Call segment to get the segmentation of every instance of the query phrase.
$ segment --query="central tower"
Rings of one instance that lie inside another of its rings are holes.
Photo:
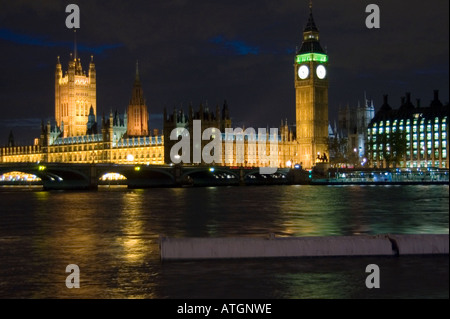
[[[55,116],[56,122],[63,132],[64,137],[78,136],[86,134],[86,124],[88,121],[91,108],[95,117],[96,113],[96,74],[95,65],[93,61],[93,56],[91,56],[91,61],[89,65],[88,74],[82,69],[80,58],[71,54],[68,66],[68,70],[63,74],[61,63],[58,55],[55,74]]]
[[[128,119],[127,124],[127,135],[130,137],[145,136],[149,136],[148,124],[149,116],[148,111],[144,97],[141,83],[139,75],[138,64],[136,61],[136,71],[135,80],[132,92],[132,97],[131,97],[127,111],[127,115]]]
[[[328,74],[327,69],[328,57],[326,53],[322,48],[319,41],[319,31],[315,24],[312,13],[312,6],[310,3],[310,12],[308,21],[303,33],[303,39],[301,47],[296,54],[294,66],[295,76],[296,106],[296,138],[299,145],[298,152],[299,160],[305,168],[312,168],[320,158],[328,157],[327,151],[328,147]]]

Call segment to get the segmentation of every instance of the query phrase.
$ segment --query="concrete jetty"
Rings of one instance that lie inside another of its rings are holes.
[[[266,237],[192,238],[176,238],[160,237],[160,252],[161,260],[223,259],[244,258],[304,257],[345,256],[384,256],[438,254],[449,254],[449,234],[434,235],[419,235],[381,235],[306,237],[277,237],[270,235]]]

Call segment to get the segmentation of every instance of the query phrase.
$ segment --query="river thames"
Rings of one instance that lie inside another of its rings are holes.
[[[278,236],[329,236],[374,234],[449,234],[449,185],[373,186],[302,186],[213,187],[197,188],[170,188],[135,190],[119,187],[100,187],[98,191],[88,192],[43,191],[38,188],[0,187],[0,298],[123,298],[178,299],[200,298],[297,299],[412,298],[449,298],[449,256],[340,257],[161,262],[159,258],[158,236],[184,237],[265,236],[272,232]],[[379,289],[368,289],[364,282],[368,275],[364,270],[368,264],[377,264],[380,268],[381,284]],[[80,289],[68,289],[65,284],[67,264],[77,264],[80,269]]]

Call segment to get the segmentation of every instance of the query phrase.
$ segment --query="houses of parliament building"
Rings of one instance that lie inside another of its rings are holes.
[[[101,116],[101,123],[97,123],[96,74],[95,64],[92,55],[88,68],[84,71],[81,60],[76,53],[70,56],[67,69],[63,68],[58,56],[55,73],[55,123],[42,123],[40,136],[35,139],[34,145],[16,146],[11,142],[7,147],[1,148],[1,163],[23,162],[102,163],[162,165],[171,163],[170,149],[177,141],[170,140],[170,132],[176,128],[184,128],[190,131],[194,120],[201,120],[202,131],[206,128],[217,128],[223,135],[224,129],[232,127],[229,107],[226,101],[211,111],[207,105],[200,105],[195,111],[192,105],[188,111],[174,110],[170,114],[164,109],[163,130],[162,134],[148,127],[149,115],[137,64],[135,78],[126,114],[115,112]],[[327,70],[328,56],[319,43],[319,32],[310,9],[309,19],[303,33],[302,45],[296,54],[294,62],[294,83],[296,95],[296,131],[290,129],[287,123],[282,121],[277,136],[277,167],[288,167],[299,163],[305,168],[310,168],[323,159],[328,151],[328,77]],[[257,154],[251,154],[246,137],[244,162],[238,161],[236,157],[225,159],[222,154],[222,161],[213,165],[257,167],[267,166],[274,163],[262,162]],[[266,150],[268,155],[272,151],[268,137],[266,141]],[[224,138],[221,145],[225,149]]]

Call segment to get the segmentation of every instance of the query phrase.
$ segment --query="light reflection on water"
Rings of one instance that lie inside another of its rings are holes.
[[[448,257],[354,258],[321,258],[266,260],[215,261],[168,263],[160,263],[158,241],[160,235],[181,237],[264,236],[272,232],[279,236],[320,236],[401,233],[448,233],[449,186],[268,186],[264,187],[223,187],[129,190],[121,188],[102,188],[97,192],[0,191],[0,200],[3,205],[0,216],[0,297],[39,298],[299,298],[399,298],[448,297]],[[365,266],[369,263],[378,263],[384,271],[385,290],[374,292],[365,288]],[[79,265],[81,272],[81,289],[66,289],[65,284],[65,266],[72,263]]]

